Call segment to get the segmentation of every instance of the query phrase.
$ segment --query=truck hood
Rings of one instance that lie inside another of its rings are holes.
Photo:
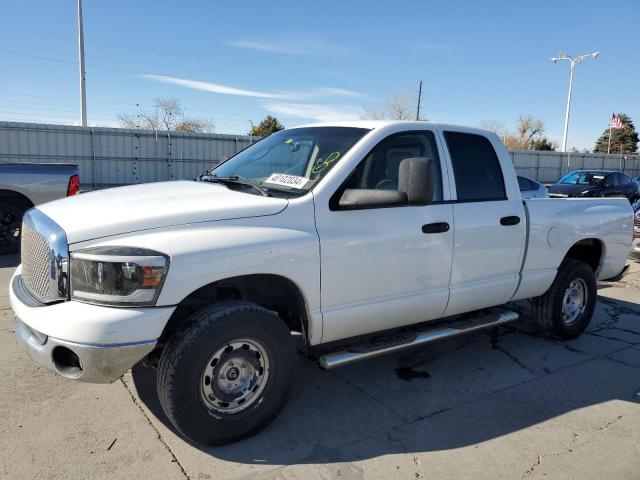
[[[286,208],[288,201],[283,198],[267,197],[242,191],[228,189],[225,185],[190,181],[173,181],[144,184],[100,190],[46,203],[37,207],[66,231],[68,243],[73,243],[135,231],[185,224],[270,215],[276,214]]]

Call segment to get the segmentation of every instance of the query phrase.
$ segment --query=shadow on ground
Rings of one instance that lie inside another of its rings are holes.
[[[266,429],[249,439],[223,447],[193,446],[216,458],[234,462],[282,465],[355,461],[400,452],[418,452],[460,448],[512,433],[560,415],[593,405],[614,400],[640,402],[640,367],[621,363],[610,357],[617,352],[632,350],[640,358],[640,331],[616,330],[616,323],[625,313],[613,309],[609,302],[599,304],[594,317],[593,332],[565,344],[540,337],[526,320],[512,325],[444,341],[430,346],[381,357],[326,372],[301,354],[292,396],[281,415]],[[172,429],[159,404],[155,388],[155,371],[138,366],[133,369],[133,382],[141,400],[159,420]],[[620,310],[637,311],[638,305],[619,301]],[[601,332],[616,332],[608,337]]]

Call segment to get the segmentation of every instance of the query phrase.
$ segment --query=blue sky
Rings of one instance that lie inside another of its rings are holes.
[[[597,137],[607,126],[611,112],[626,112],[640,125],[640,0],[596,1],[394,1],[253,2],[84,0],[88,118],[91,125],[117,126],[117,113],[134,112],[137,104],[149,109],[157,97],[181,99],[188,115],[213,120],[219,133],[246,133],[250,120],[256,122],[273,113],[287,126],[335,118],[358,118],[366,107],[382,105],[390,95],[403,90],[416,91],[419,79],[424,81],[423,116],[437,121],[474,125],[494,121],[511,130],[522,113],[543,118],[548,136],[558,142],[561,138],[569,72],[568,63],[554,64],[548,59],[563,50],[574,55],[600,50],[600,58],[576,66],[569,144],[581,148],[592,148]],[[0,4],[0,120],[78,124],[78,94],[75,0],[22,0]]]

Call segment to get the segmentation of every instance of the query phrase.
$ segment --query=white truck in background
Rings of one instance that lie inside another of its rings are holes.
[[[264,427],[284,406],[291,384],[296,357],[291,331],[300,333],[308,350],[327,369],[372,356],[516,320],[518,315],[504,306],[509,301],[531,298],[533,316],[545,334],[568,340],[582,334],[592,317],[596,300],[596,280],[623,276],[633,233],[632,209],[627,199],[522,199],[510,156],[495,134],[483,130],[426,122],[386,122],[362,121],[312,125],[281,131],[253,145],[194,181],[157,183],[102,190],[42,205],[25,214],[21,264],[11,281],[10,296],[18,334],[35,361],[68,378],[91,382],[113,382],[140,359],[157,367],[157,391],[167,417],[184,436],[203,444],[221,444],[245,437]]]

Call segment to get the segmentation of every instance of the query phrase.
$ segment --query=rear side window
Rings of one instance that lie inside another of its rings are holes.
[[[537,190],[538,186],[532,181],[526,178],[518,176],[517,178],[518,180],[520,191],[528,191]]]
[[[457,196],[459,201],[479,201],[502,200],[506,199],[504,180],[498,158],[493,147],[487,138],[480,135],[457,132],[444,132],[446,142],[451,158],[456,184]]]

